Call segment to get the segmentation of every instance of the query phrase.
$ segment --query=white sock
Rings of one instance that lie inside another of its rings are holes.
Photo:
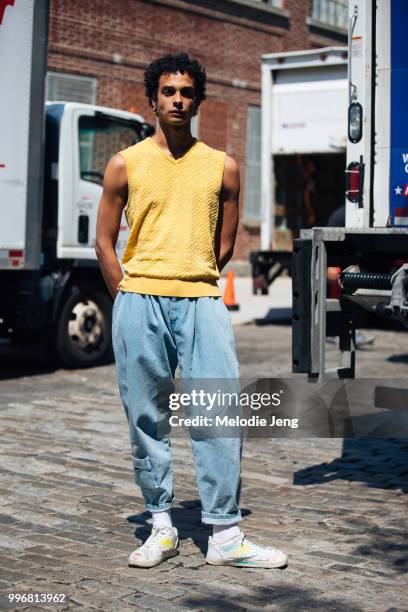
[[[152,512],[153,524],[153,528],[172,528],[172,523],[171,519],[170,510],[166,510],[164,511],[160,511]]]
[[[241,531],[237,523],[233,524],[223,525],[213,525],[213,540],[218,544],[222,544],[226,542],[231,539],[240,535]]]

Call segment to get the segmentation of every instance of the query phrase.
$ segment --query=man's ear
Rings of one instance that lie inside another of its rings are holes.
[[[158,114],[157,105],[157,98],[152,98],[150,101],[150,103],[154,113],[157,115]]]

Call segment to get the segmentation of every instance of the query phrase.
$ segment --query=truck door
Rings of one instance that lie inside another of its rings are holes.
[[[90,109],[76,108],[72,114],[71,126],[72,146],[70,151],[67,136],[61,138],[60,165],[60,189],[59,198],[62,223],[60,223],[58,253],[59,258],[95,259],[96,222],[98,206],[102,192],[104,170],[110,158],[116,153],[142,140],[142,123],[115,115]],[[123,215],[117,245],[117,250],[119,257],[124,248],[128,233],[126,221]],[[67,180],[72,174],[72,183],[68,185]],[[69,167],[72,163],[71,172]]]
[[[344,203],[344,177],[346,142],[346,118],[347,90],[346,65],[343,60],[339,64],[327,66],[323,61],[321,66],[304,69],[277,70],[275,74],[272,115],[274,120],[272,146],[275,192],[271,194],[275,204],[275,231],[272,235],[272,243],[276,250],[281,240],[284,248],[288,248],[288,240],[298,237],[301,228],[325,225],[331,213]],[[288,235],[285,240],[285,227]]]

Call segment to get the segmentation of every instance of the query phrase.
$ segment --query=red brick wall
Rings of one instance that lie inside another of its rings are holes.
[[[241,173],[241,212],[245,185],[245,150],[247,110],[248,105],[260,105],[260,55],[270,52],[301,49],[337,44],[345,44],[345,40],[331,38],[311,30],[306,22],[309,12],[309,0],[284,0],[284,8],[290,12],[289,19],[272,16],[256,9],[250,12],[227,0],[215,2],[211,8],[208,0],[201,3],[180,0],[52,0],[51,6],[48,61],[50,70],[97,78],[97,104],[133,110],[143,115],[147,121],[154,123],[154,116],[144,95],[143,70],[152,59],[169,52],[186,51],[204,64],[208,75],[207,98],[200,109],[199,126],[199,138],[213,147],[225,150],[237,160]],[[259,248],[259,230],[244,227],[240,224],[234,259],[246,260],[250,251]],[[114,54],[121,55],[120,62],[114,61]],[[240,86],[234,86],[233,80],[240,80]]]
[[[228,120],[229,108],[228,101],[212,99],[208,99],[201,105],[199,116],[199,132],[200,138],[206,142],[211,147],[222,150],[226,150],[227,138]]]

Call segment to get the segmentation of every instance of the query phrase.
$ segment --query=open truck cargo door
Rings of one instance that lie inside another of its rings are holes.
[[[271,138],[271,155],[282,154],[332,153],[346,150],[346,119],[345,108],[347,104],[347,81],[346,66],[344,62],[339,64],[319,65],[315,67],[302,68],[282,69],[273,71],[271,76],[273,80],[272,103],[273,124]]]
[[[329,217],[344,201],[344,177],[347,131],[347,49],[343,47],[329,47],[323,49],[267,54],[262,57],[262,144],[261,167],[261,250],[251,253],[253,292],[268,293],[268,287],[284,269],[291,269],[292,240],[299,237],[300,228],[326,224]]]
[[[347,109],[347,50],[342,47],[330,47],[319,50],[268,54],[262,56],[262,173],[261,184],[262,201],[261,250],[275,249],[274,240],[276,205],[276,177],[274,163],[276,155],[284,156],[344,154],[346,149]]]

